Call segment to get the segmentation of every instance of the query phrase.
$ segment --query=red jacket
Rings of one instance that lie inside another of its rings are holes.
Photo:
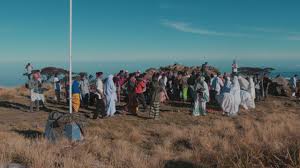
[[[135,93],[138,94],[139,94],[143,93],[146,87],[146,84],[144,80],[140,81],[139,81],[135,89]]]

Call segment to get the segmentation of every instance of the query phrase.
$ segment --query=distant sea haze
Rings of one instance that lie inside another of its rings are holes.
[[[173,61],[166,60],[162,61],[143,61],[131,62],[127,61],[101,62],[73,62],[73,72],[86,72],[93,75],[98,71],[102,71],[106,75],[118,73],[117,72],[122,69],[132,72],[139,70],[143,71],[149,68],[160,68],[158,67],[174,64],[174,62],[189,66],[200,66],[206,61],[195,60],[191,60]],[[0,63],[0,87],[11,87],[23,85],[26,81],[26,77],[24,75],[26,62],[23,63],[18,62],[14,63]],[[238,63],[240,67],[244,66],[263,67],[272,67],[276,69],[271,75],[273,77],[279,75],[289,78],[295,74],[297,74],[300,76],[300,66],[291,66],[287,63],[257,62],[253,61],[251,62],[247,61],[243,62],[242,61]],[[231,68],[232,60],[226,60],[222,61],[216,60],[215,61],[209,60],[205,60],[211,65],[217,67],[220,71],[225,72],[230,72]],[[48,66],[61,67],[67,69],[69,64],[66,62],[32,62],[34,69],[40,69]]]

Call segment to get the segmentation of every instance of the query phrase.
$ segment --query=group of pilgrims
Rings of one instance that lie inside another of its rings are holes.
[[[118,73],[104,78],[104,72],[96,72],[96,78],[94,79],[84,74],[74,77],[72,84],[72,106],[74,113],[79,112],[80,108],[90,109],[89,106],[95,106],[92,117],[93,119],[110,117],[115,116],[116,112],[125,114],[138,115],[139,112],[149,112],[149,117],[156,120],[160,118],[160,108],[162,104],[175,101],[190,105],[192,116],[206,116],[208,113],[207,105],[216,109],[221,109],[223,115],[231,117],[237,116],[241,107],[246,110],[255,108],[255,102],[263,100],[268,96],[268,78],[266,74],[261,75],[245,76],[239,75],[237,63],[234,61],[232,65],[232,72],[221,75],[221,73],[212,74],[208,73],[208,63],[202,64],[201,70],[194,71],[190,74],[186,72],[181,72],[169,70],[165,71],[156,71],[152,73],[141,73],[141,71],[130,73],[126,70],[122,70]],[[34,103],[39,111],[40,101],[44,106],[45,100],[43,93],[41,76],[39,72],[31,73],[32,67],[29,63],[26,67],[28,74],[28,85],[31,95],[31,106],[30,110],[33,111]],[[52,83],[55,93],[55,100],[60,104],[62,92],[65,96],[66,103],[69,103],[69,83],[67,74],[63,79],[58,74],[54,76]],[[116,110],[122,103],[125,104]],[[65,89],[64,93],[62,87]]]

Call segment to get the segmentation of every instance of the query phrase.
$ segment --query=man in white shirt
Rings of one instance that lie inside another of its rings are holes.
[[[54,98],[59,104],[60,101],[61,87],[60,81],[58,77],[58,74],[55,74],[55,77],[53,79],[55,95],[55,98]]]
[[[89,82],[86,76],[85,75],[81,75],[81,79],[79,83],[80,83],[81,98],[84,106],[86,107],[84,108],[88,108],[89,100],[90,91],[90,87]]]
[[[104,116],[105,118],[106,113],[105,115],[105,110],[104,93],[104,87],[102,79],[103,73],[101,72],[97,72],[96,75],[96,94],[95,92],[96,96],[96,111],[94,113],[93,119],[97,119],[99,115],[100,113],[103,119]]]
[[[29,81],[31,78],[33,68],[31,64],[29,63],[28,63],[25,68],[28,78]]]

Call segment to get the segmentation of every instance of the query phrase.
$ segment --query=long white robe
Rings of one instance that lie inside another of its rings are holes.
[[[248,91],[242,90],[240,91],[241,99],[241,104],[244,109],[248,110],[250,108],[255,108],[254,98],[253,100],[251,95]]]
[[[116,111],[116,105],[117,99],[116,88],[113,81],[113,75],[109,75],[109,76],[105,84],[105,88],[104,92],[106,100],[106,110],[107,116],[113,116]]]
[[[250,94],[253,100],[255,100],[256,97],[255,92],[255,85],[252,77],[250,77],[249,80],[249,87],[248,91]]]
[[[200,93],[196,93],[194,104],[193,113],[194,116],[199,116],[200,114],[202,115],[206,115],[206,104],[209,100],[209,91],[207,83],[203,80],[198,83],[196,83],[194,87],[196,92],[199,89],[203,88],[204,90],[203,96],[201,98],[199,94]]]
[[[233,114],[235,111],[234,96],[232,94],[225,92],[224,92],[221,94],[216,96],[216,98],[223,111],[224,112],[229,114]]]
[[[234,98],[234,110],[229,113],[229,115],[233,116],[237,115],[238,111],[239,111],[239,107],[241,102],[240,91],[240,87],[238,79],[239,78],[235,76],[233,79],[232,86],[230,92],[230,94],[232,94]]]

